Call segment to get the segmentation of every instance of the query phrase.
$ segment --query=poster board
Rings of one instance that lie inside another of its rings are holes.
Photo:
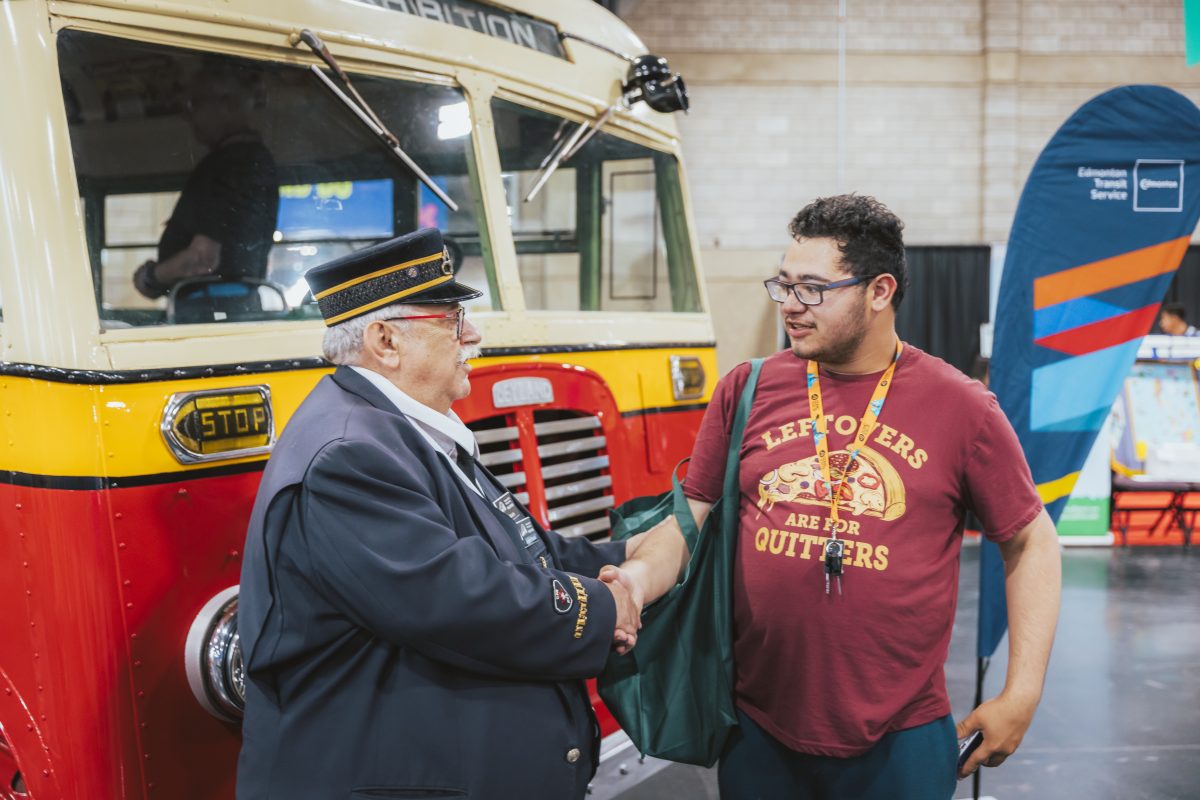
[[[1119,427],[1114,459],[1119,467],[1135,475],[1144,475],[1146,479],[1160,481],[1200,481],[1200,398],[1194,366],[1191,362],[1138,362],[1133,366],[1125,380],[1119,408],[1114,415]]]

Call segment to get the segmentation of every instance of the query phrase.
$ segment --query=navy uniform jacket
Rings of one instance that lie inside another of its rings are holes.
[[[595,767],[597,729],[582,679],[601,672],[612,643],[616,612],[611,593],[593,577],[604,564],[623,561],[624,544],[597,545],[540,531],[555,561],[549,569],[533,563],[481,498],[462,484],[444,459],[382,393],[351,369],[323,378],[289,422],[266,468],[249,526],[239,604],[239,626],[247,676],[247,700],[237,787],[238,800],[283,800],[399,797],[582,798]]]

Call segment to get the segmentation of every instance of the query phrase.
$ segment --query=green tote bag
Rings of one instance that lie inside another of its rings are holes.
[[[731,433],[722,496],[713,506],[702,527],[697,527],[677,476],[673,477],[673,490],[659,496],[635,498],[613,510],[613,540],[620,540],[653,527],[671,514],[675,514],[692,556],[681,582],[644,610],[636,647],[624,656],[613,653],[598,681],[599,695],[641,753],[676,762],[711,766],[718,760],[729,734],[737,725],[733,697],[732,614],[732,578],[737,534],[739,499],[738,475],[740,446],[763,359],[755,359],[738,405]]]

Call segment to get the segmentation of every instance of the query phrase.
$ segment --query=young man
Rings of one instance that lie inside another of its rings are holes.
[[[1159,317],[1159,325],[1164,334],[1174,336],[1186,336],[1190,337],[1200,335],[1200,331],[1188,323],[1186,308],[1182,303],[1174,302],[1162,304]]]
[[[239,800],[280,798],[459,797],[484,798],[552,797],[583,799],[598,757],[597,727],[583,679],[599,673],[614,642],[627,647],[636,636],[639,609],[622,587],[594,580],[603,565],[628,558],[632,544],[593,544],[542,530],[476,459],[477,443],[450,406],[470,392],[468,359],[477,355],[480,335],[459,304],[480,294],[454,280],[439,231],[432,228],[364,249],[315,269],[306,276],[328,326],[324,354],[338,369],[320,381],[288,423],[266,467],[247,534],[238,616],[247,695],[237,786]]]
[[[897,340],[894,318],[907,284],[901,221],[873,198],[847,195],[815,200],[791,221],[792,242],[766,293],[778,304],[791,347],[764,361],[741,450],[739,531],[733,597],[736,698],[740,723],[720,762],[720,786],[725,798],[855,798],[859,800],[949,800],[956,784],[956,737],[943,672],[954,616],[964,515],[972,509],[1006,560],[1010,629],[1010,661],[1005,689],[957,725],[958,738],[981,729],[984,741],[965,766],[963,776],[983,764],[995,767],[1016,749],[1035,714],[1053,637],[1060,594],[1060,559],[1055,531],[1040,501],[1015,435],[992,394],[945,363]],[[750,369],[744,363],[720,381],[701,427],[684,487],[698,522],[720,496],[732,416]],[[620,575],[604,573],[602,579],[627,581],[636,596],[653,600],[674,581],[687,556],[676,528],[668,523],[652,532]]]

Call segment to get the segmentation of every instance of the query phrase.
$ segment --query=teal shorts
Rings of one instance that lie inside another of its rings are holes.
[[[792,751],[765,732],[747,716],[738,711],[740,727],[729,739],[719,765],[719,787],[722,800],[952,800],[956,786],[957,741],[954,723],[950,715],[920,726],[887,734],[866,753],[856,757],[842,758],[810,755]]]

